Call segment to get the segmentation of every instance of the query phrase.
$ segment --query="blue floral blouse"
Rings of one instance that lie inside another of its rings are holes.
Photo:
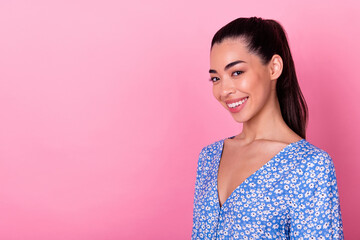
[[[193,215],[192,239],[271,239],[343,239],[343,230],[335,169],[332,159],[327,152],[313,145],[304,139],[289,144],[270,160],[235,189],[220,208],[217,187],[217,175],[224,142],[224,138],[203,148],[199,155],[195,187]]]

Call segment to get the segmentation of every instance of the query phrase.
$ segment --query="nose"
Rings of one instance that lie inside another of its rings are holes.
[[[227,97],[231,94],[234,94],[236,91],[235,85],[234,84],[232,80],[233,79],[227,78],[223,78],[221,82],[220,83],[220,93],[222,97]]]

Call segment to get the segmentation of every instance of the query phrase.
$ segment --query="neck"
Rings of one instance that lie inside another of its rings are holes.
[[[279,141],[283,141],[293,135],[294,133],[287,125],[283,119],[281,112],[280,105],[278,101],[277,97],[274,92],[272,95],[259,113],[251,118],[250,120],[243,123],[243,127],[242,131],[239,135],[239,138],[243,139],[245,142],[249,143],[255,140],[263,139]]]

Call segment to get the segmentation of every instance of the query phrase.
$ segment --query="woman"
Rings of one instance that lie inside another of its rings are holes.
[[[203,148],[199,156],[195,188],[192,239],[343,239],[343,229],[335,170],[332,159],[328,153],[305,140],[305,133],[307,117],[307,106],[298,84],[293,61],[284,30],[277,21],[253,18],[239,18],[227,24],[216,33],[211,43],[210,62],[210,79],[213,84],[213,95],[230,113],[236,121],[243,124],[242,132],[237,135],[218,141]]]

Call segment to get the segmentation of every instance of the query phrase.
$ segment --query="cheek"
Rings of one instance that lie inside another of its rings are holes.
[[[268,83],[262,79],[257,79],[257,81],[252,82],[250,87],[250,85],[249,84],[249,88],[251,88],[251,94],[253,95],[253,99],[259,104],[261,105],[265,103],[268,99],[270,94],[270,87],[269,83]]]
[[[265,83],[261,76],[255,74],[255,75],[248,76],[244,81],[241,81],[241,88],[245,90],[254,95],[256,95],[259,93],[263,93],[265,85]]]
[[[246,77],[237,81],[236,82],[236,88],[243,94],[251,95],[255,93],[258,85],[258,82],[254,80],[251,76],[246,76]]]
[[[217,86],[213,86],[212,89],[213,95],[218,101],[219,99],[219,94],[218,87]]]

